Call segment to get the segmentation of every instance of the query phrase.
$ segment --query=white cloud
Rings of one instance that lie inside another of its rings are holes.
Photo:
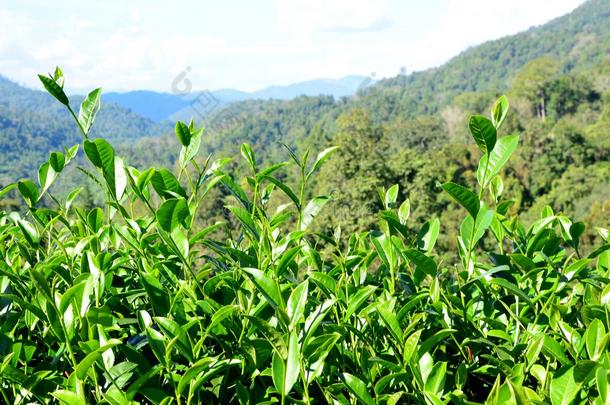
[[[487,0],[448,0],[448,6],[438,20],[438,24],[415,49],[415,54],[419,56],[414,68],[419,70],[432,66],[438,65],[470,46],[474,46],[486,41],[517,33],[533,26],[543,24],[551,19],[568,13],[581,4],[584,0],[512,0],[508,2],[491,2]]]
[[[361,31],[375,29],[386,23],[387,1],[383,0],[275,0],[278,21],[283,30],[308,33],[318,31]]]
[[[105,8],[92,12],[90,6],[58,13],[61,17],[33,13],[26,5],[0,10],[0,73],[20,82],[39,87],[35,75],[60,64],[66,73],[67,85],[73,89],[86,89],[98,84],[107,90],[151,89],[169,92],[174,78],[188,66],[192,68],[188,75],[195,89],[229,87],[252,90],[273,84],[282,84],[322,77],[332,77],[377,72],[378,77],[396,75],[403,64],[411,71],[440,64],[469,46],[519,31],[570,11],[583,0],[514,0],[502,3],[485,0],[427,0],[429,4],[404,0],[269,0],[269,8],[244,20],[225,18],[212,29],[193,13],[190,20],[178,18],[188,7],[159,9],[159,3],[99,3]],[[221,5],[207,9],[208,22],[224,12]],[[439,15],[429,12],[443,5]],[[393,24],[379,31],[390,19]],[[104,13],[117,14],[116,20]]]

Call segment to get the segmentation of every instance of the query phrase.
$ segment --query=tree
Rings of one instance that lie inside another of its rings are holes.
[[[548,57],[543,57],[529,62],[515,77],[513,81],[513,90],[516,95],[525,98],[532,103],[537,117],[545,122],[547,116],[545,101],[548,97],[547,93],[549,84],[553,79],[559,69],[559,65],[555,60]]]

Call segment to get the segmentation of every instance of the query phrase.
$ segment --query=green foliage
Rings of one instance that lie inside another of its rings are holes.
[[[329,195],[308,196],[313,174],[333,167],[332,148],[321,152],[312,163],[288,147],[290,161],[267,166],[248,144],[240,148],[249,172],[242,181],[229,176],[227,160],[195,159],[201,130],[180,123],[175,130],[182,147],[178,175],[166,168],[139,170],[125,162],[107,141],[83,133],[83,148],[105,197],[105,206],[86,211],[71,204],[79,191],[47,208],[37,206],[43,193],[76,154],[76,148],[53,154],[41,167],[39,186],[27,179],[14,186],[30,207],[25,214],[0,212],[0,392],[3,402],[128,403],[394,403],[607,403],[609,388],[610,247],[607,228],[598,229],[604,242],[585,257],[579,249],[585,226],[545,206],[540,217],[528,226],[508,210],[511,201],[503,199],[502,173],[520,138],[498,134],[509,105],[501,98],[492,111],[492,120],[475,117],[473,137],[485,157],[469,173],[468,184],[479,183],[475,190],[450,178],[441,187],[459,204],[463,220],[456,235],[458,264],[440,259],[436,242],[455,225],[435,218],[413,231],[406,225],[413,220],[410,205],[396,185],[380,191],[379,216],[371,231],[349,232],[344,244],[338,228],[332,235],[319,232],[315,226],[331,206]],[[361,113],[339,121],[346,140],[338,153],[360,154],[382,140],[383,133]],[[214,194],[225,207],[225,224],[199,224],[194,220]],[[87,130],[98,109],[88,108],[86,121],[74,116],[77,125]],[[360,168],[347,179],[349,187],[367,179]],[[357,191],[368,198],[375,188],[367,185]],[[363,154],[355,164],[374,169]],[[58,75],[50,78],[58,87],[64,78]],[[215,233],[224,226],[226,236]]]

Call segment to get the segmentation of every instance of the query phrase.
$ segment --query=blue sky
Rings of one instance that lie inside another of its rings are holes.
[[[236,1],[177,0],[164,2],[152,0],[65,0],[50,2],[46,0],[2,0],[0,7],[0,74],[29,86],[37,86],[35,73],[47,71],[58,63],[64,70],[69,88],[79,90],[101,85],[106,90],[150,89],[169,92],[175,78],[184,71],[195,89],[237,88],[243,90],[255,90],[269,85],[290,83],[317,78],[339,78],[350,74],[369,75],[374,71],[378,77],[396,76],[403,67],[409,72],[439,65],[466,48],[493,39],[518,32],[566,13],[578,6],[584,0],[521,0],[501,1],[477,0],[283,0]]]

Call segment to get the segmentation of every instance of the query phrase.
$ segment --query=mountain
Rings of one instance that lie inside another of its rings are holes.
[[[258,168],[290,158],[286,146],[302,157],[308,148],[317,152],[331,145],[341,146],[316,179],[318,191],[334,195],[321,221],[328,225],[341,225],[346,232],[367,228],[378,219],[372,214],[381,207],[372,205],[379,188],[400,184],[400,199],[411,198],[411,216],[416,224],[438,214],[450,229],[459,229],[459,224],[450,224],[458,208],[441,195],[436,184],[452,181],[462,184],[472,179],[480,156],[468,133],[468,116],[474,113],[487,115],[498,94],[507,93],[512,110],[499,135],[521,134],[519,149],[506,169],[512,172],[511,182],[502,185],[505,197],[513,200],[513,209],[535,214],[543,205],[578,213],[577,218],[588,224],[607,224],[610,213],[610,18],[610,0],[589,0],[571,13],[537,27],[465,50],[442,66],[377,82],[345,98],[318,94],[329,83],[317,81],[247,93],[229,89],[195,93],[183,100],[190,103],[171,115],[187,121],[191,117],[207,129],[202,140],[201,156],[239,157],[242,142],[254,146]],[[60,145],[71,145],[81,140],[65,113],[49,97],[3,80],[0,85],[0,146],[2,154],[0,183],[26,175],[35,177],[39,158]],[[158,98],[157,107],[162,106],[168,95],[149,93],[131,99],[133,110],[106,102],[95,126],[98,133],[110,134],[125,162],[140,168],[174,163],[179,146],[175,136],[140,137],[169,131],[170,122],[157,123],[136,113],[136,108],[148,106],[139,102]],[[218,213],[224,190],[214,189],[217,207],[210,207],[210,214]],[[350,78],[345,86],[353,91],[358,87],[359,78]],[[438,243],[446,248],[456,241],[452,235]],[[157,118],[169,111],[156,109]],[[587,238],[594,238],[594,230],[588,230]]]
[[[529,62],[544,56],[552,58],[560,64],[560,69],[564,72],[581,71],[608,61],[610,53],[610,0],[589,0],[569,14],[557,18],[543,25],[531,28],[526,31],[482,44],[464,51],[440,67],[384,80],[364,91],[359,100],[366,104],[372,99],[390,97],[392,110],[387,112],[392,116],[403,114],[435,113],[456,96],[465,92],[480,92],[499,93],[509,88],[516,73]]]
[[[187,120],[189,116],[199,115],[203,116],[235,102],[250,100],[289,100],[303,95],[307,96],[330,95],[336,98],[346,97],[355,94],[363,85],[367,85],[370,80],[363,76],[352,75],[337,79],[317,79],[285,85],[270,86],[257,91],[247,92],[234,89],[223,89],[197,92],[187,95],[181,95],[143,90],[124,92],[110,92],[105,95],[105,99],[129,109],[143,116],[158,122],[165,120]]]
[[[161,93],[152,91],[140,90],[121,93],[119,92],[109,92],[104,95],[105,100],[129,109],[142,116],[158,122],[166,119],[174,113],[184,108],[189,105],[189,101],[182,97],[166,93]]]

